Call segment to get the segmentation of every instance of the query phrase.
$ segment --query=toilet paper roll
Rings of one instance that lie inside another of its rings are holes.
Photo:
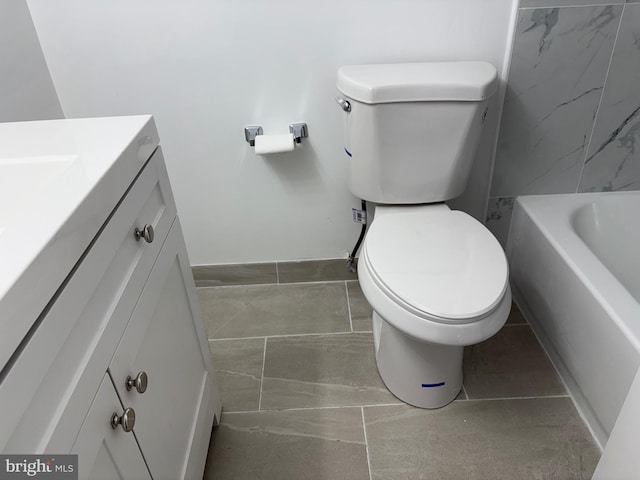
[[[286,152],[294,150],[294,139],[293,134],[289,133],[290,134],[274,135],[259,135],[255,137],[255,151],[256,155],[263,155]]]

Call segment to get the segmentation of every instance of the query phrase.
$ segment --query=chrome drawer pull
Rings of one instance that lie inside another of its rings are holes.
[[[120,424],[125,432],[130,432],[133,430],[135,423],[135,411],[131,408],[126,408],[123,413],[121,417],[115,412],[111,416],[110,422],[112,429],[116,429]]]
[[[137,226],[134,231],[135,237],[138,242],[142,237],[148,243],[152,243],[154,239],[154,231],[152,225],[146,224],[141,231]]]
[[[142,371],[137,374],[135,378],[128,376],[125,383],[127,391],[129,391],[134,387],[138,393],[143,394],[147,390],[148,382],[148,376],[146,372]]]

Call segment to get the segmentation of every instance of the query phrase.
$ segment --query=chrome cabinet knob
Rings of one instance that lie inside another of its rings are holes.
[[[116,429],[120,424],[125,432],[130,432],[133,430],[135,423],[135,411],[131,408],[126,408],[120,417],[115,411],[111,417],[110,422],[112,429]]]
[[[128,376],[125,383],[127,391],[129,391],[134,387],[138,393],[143,394],[147,390],[148,382],[148,376],[146,372],[142,371],[137,374],[135,378]]]
[[[154,238],[154,230],[151,224],[146,224],[141,231],[137,226],[134,231],[135,237],[138,242],[142,237],[148,243],[153,242]]]
[[[341,97],[336,97],[335,100],[342,109],[344,111],[348,113],[352,112],[351,111],[351,105],[349,101]]]

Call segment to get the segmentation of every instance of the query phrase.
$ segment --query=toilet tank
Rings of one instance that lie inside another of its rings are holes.
[[[340,102],[344,111],[344,149],[349,161],[349,188],[358,197],[375,203],[398,204],[429,203],[443,201],[460,195],[466,186],[475,153],[488,109],[488,99],[496,92],[498,84],[497,72],[491,64],[484,62],[441,62],[429,63],[364,65],[342,66],[338,72],[337,86],[343,97]]]

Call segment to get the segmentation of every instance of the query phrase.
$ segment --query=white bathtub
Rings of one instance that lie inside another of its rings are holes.
[[[514,299],[530,322],[566,384],[578,408],[601,447],[605,445],[640,363],[640,192],[527,196],[518,198],[515,204],[507,248]]]

